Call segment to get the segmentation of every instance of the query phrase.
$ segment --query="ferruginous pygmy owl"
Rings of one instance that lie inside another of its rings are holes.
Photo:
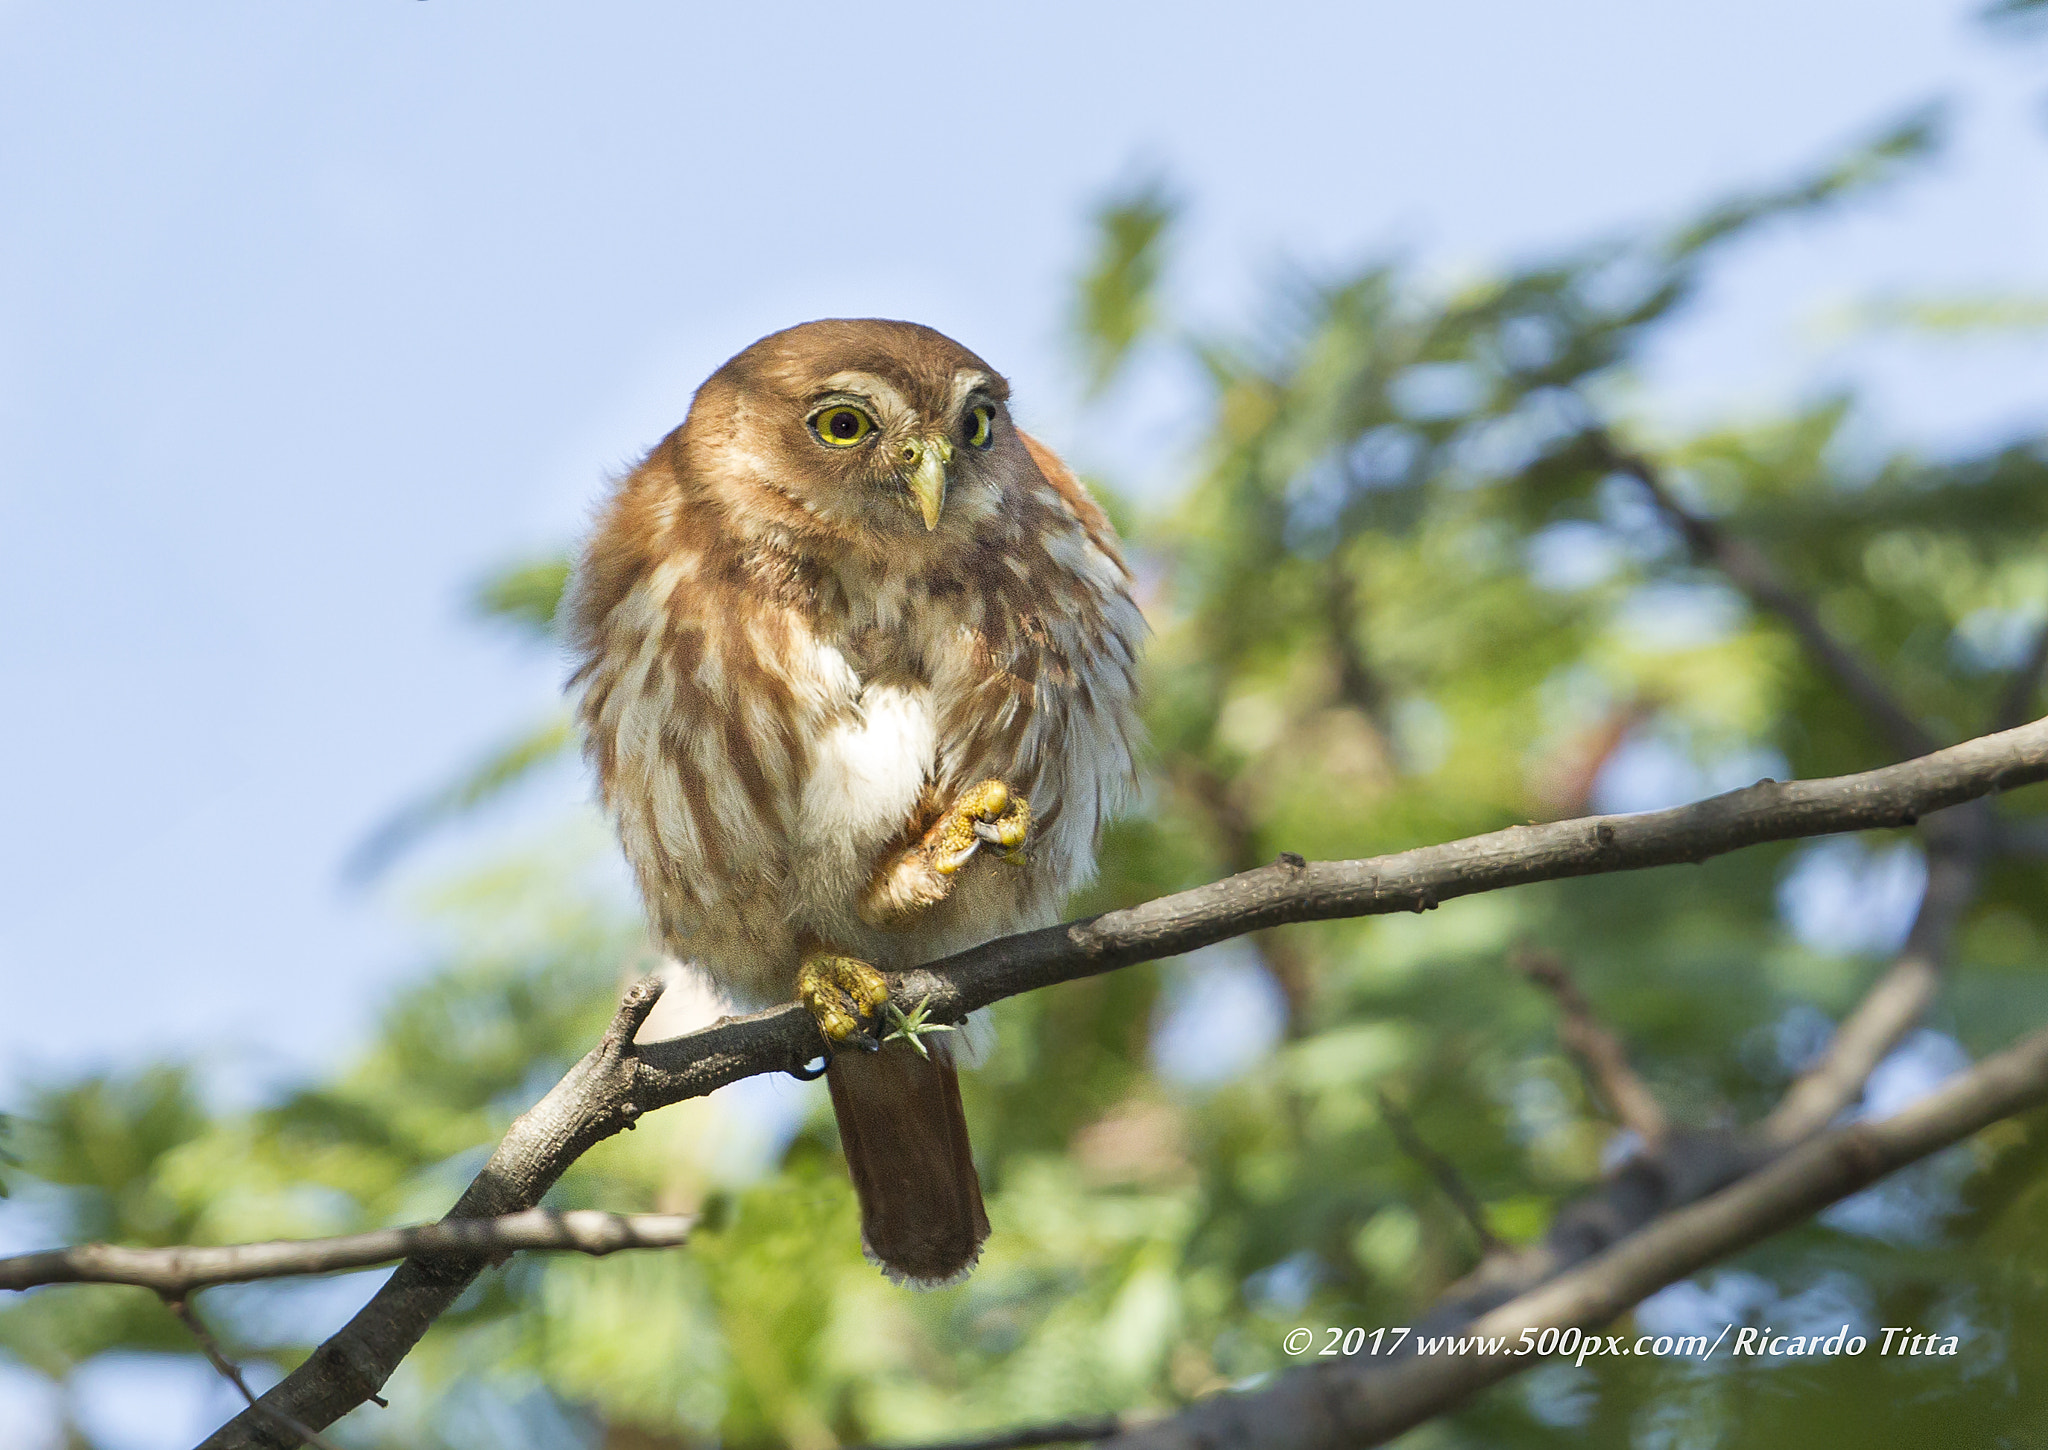
[[[883,976],[1058,917],[1063,897],[1092,872],[1099,827],[1133,782],[1134,670],[1144,627],[1108,520],[1058,458],[1011,423],[1006,380],[969,351],[927,327],[889,320],[814,321],[762,339],[726,363],[699,389],[687,418],[620,484],[579,561],[570,606],[587,749],[660,943],[744,1002],[804,1001],[833,1049],[826,1075],[862,1216],[864,1248],[893,1280],[927,1287],[955,1281],[973,1268],[988,1230],[949,1044],[889,1000]]]

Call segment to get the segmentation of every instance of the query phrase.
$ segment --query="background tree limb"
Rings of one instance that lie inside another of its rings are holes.
[[[1924,815],[2048,777],[2048,719],[1882,769],[1824,780],[1757,785],[1672,810],[1515,827],[1442,845],[1357,861],[1283,862],[1127,909],[996,941],[892,979],[892,992],[904,1000],[930,999],[934,1018],[947,1021],[1019,992],[1195,949],[1230,937],[1290,922],[1429,909],[1453,897],[1541,881],[1706,859],[1750,844],[1916,822]],[[661,988],[651,979],[630,989],[602,1042],[513,1126],[448,1217],[493,1217],[531,1207],[582,1152],[653,1110],[758,1073],[799,1067],[824,1050],[810,1015],[792,1003],[664,1042],[633,1043]],[[408,1259],[355,1318],[262,1398],[291,1417],[321,1429],[375,1394],[418,1339],[485,1266],[478,1256]],[[273,1424],[251,1410],[210,1436],[202,1450],[288,1446]]]
[[[1659,467],[1647,457],[1623,448],[1603,428],[1593,431],[1590,440],[1599,460],[1606,466],[1637,481],[1669,522],[1678,530],[1697,561],[1716,568],[1757,605],[1783,618],[1807,652],[1860,708],[1898,757],[1918,756],[1933,750],[1938,743],[1858,652],[1828,631],[1813,606],[1776,571],[1756,544],[1728,532],[1716,522],[1687,508],[1674,494]]]
[[[1856,1100],[1872,1070],[1922,1018],[1939,990],[1954,935],[1978,889],[1995,822],[1980,802],[1928,824],[1929,853],[1927,881],[1915,920],[1900,954],[1836,1031],[1819,1060],[1802,1074],[1759,1130],[1766,1142],[1781,1146],[1801,1140],[1822,1127]]]
[[[1596,1015],[1575,982],[1554,954],[1521,950],[1514,960],[1518,969],[1553,995],[1562,1014],[1558,1033],[1564,1046],[1577,1058],[1617,1124],[1636,1133],[1647,1144],[1659,1144],[1670,1132],[1670,1123],[1661,1106],[1629,1062],[1621,1039]]]
[[[2000,1119],[2048,1103],[2048,1032],[2039,1032],[1955,1078],[1910,1108],[1884,1121],[1859,1123],[1821,1134],[1730,1187],[1672,1213],[1585,1263],[1481,1316],[1462,1333],[1516,1342],[1522,1328],[1604,1325],[1655,1291],[1771,1235]],[[1289,1374],[1268,1390],[1214,1397],[1175,1416],[1104,1441],[1117,1450],[1305,1450],[1377,1444],[1431,1418],[1483,1388],[1545,1361],[1536,1355],[1474,1354],[1408,1355],[1400,1360],[1358,1358]]]

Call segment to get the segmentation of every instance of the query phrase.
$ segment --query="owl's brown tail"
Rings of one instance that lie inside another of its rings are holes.
[[[956,1070],[950,1062],[924,1059],[906,1042],[897,1039],[874,1053],[842,1050],[833,1057],[827,1077],[846,1157],[861,1208],[863,1248],[894,1282],[920,1288],[939,1288],[962,1280],[974,1266],[990,1230],[966,1130]]]

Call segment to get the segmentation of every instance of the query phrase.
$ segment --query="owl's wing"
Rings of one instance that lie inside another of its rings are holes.
[[[1018,435],[1045,482],[1050,485],[1064,511],[1083,532],[1091,548],[1111,569],[1103,576],[1103,585],[1128,598],[1131,575],[1123,559],[1115,531],[1106,514],[1078,478],[1053,451],[1030,434],[1018,429]]]
[[[1035,475],[1025,477],[1005,505],[1005,528],[992,545],[996,555],[973,570],[981,596],[980,653],[963,685],[943,691],[941,750],[944,773],[957,787],[984,778],[1006,779],[1026,792],[1034,812],[1034,853],[1062,893],[1092,873],[1096,838],[1103,821],[1125,804],[1135,785],[1138,738],[1136,664],[1147,628],[1132,594],[1132,579],[1109,519],[1052,450],[1023,433]]]
[[[781,918],[778,898],[801,779],[810,709],[786,665],[790,621],[782,605],[730,586],[710,549],[694,552],[670,539],[665,558],[625,580],[599,608],[586,602],[579,622],[586,661],[577,678],[587,750],[659,938],[672,952],[711,958],[723,978],[750,975],[734,954],[779,949],[755,928]]]

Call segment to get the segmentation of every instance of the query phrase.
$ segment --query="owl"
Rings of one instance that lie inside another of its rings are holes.
[[[659,944],[746,1004],[802,1000],[832,1048],[825,1073],[860,1210],[864,1250],[894,1281],[927,1288],[958,1281],[973,1268],[989,1230],[962,1112],[955,1055],[909,1004],[890,1003],[883,976],[1058,918],[1063,898],[1092,873],[1100,830],[1134,785],[1135,675],[1145,627],[1109,520],[1059,458],[1012,423],[1005,379],[970,351],[928,327],[897,321],[827,319],[766,336],[725,363],[699,388],[685,421],[620,482],[579,557],[567,605],[579,712],[589,758]]]

